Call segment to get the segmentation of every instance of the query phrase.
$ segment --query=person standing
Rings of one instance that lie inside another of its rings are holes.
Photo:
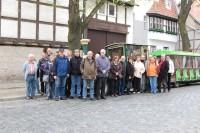
[[[157,83],[158,69],[158,65],[155,58],[154,57],[150,57],[147,66],[146,64],[147,69],[146,67],[147,73],[147,75],[150,81],[150,85],[151,93],[154,93],[154,95],[157,91]]]
[[[42,57],[43,58],[39,59],[38,65],[39,73],[40,81],[41,91],[41,95],[44,95],[45,93],[45,84],[43,80],[44,72],[44,67],[47,59],[47,55],[44,50],[42,53]]]
[[[97,70],[97,83],[96,94],[97,92],[96,97],[98,101],[100,99],[100,95],[102,99],[106,99],[105,96],[105,87],[108,75],[108,71],[110,70],[110,63],[109,59],[105,56],[106,52],[103,48],[102,50],[101,48],[100,55],[96,60]],[[100,93],[101,90],[101,95]]]
[[[74,55],[71,59],[70,62],[70,67],[71,83],[70,97],[72,100],[75,96],[75,87],[77,87],[77,95],[80,99],[81,97],[81,72],[80,67],[82,60],[82,58],[80,56],[80,51],[81,50],[78,49],[74,50]]]
[[[93,57],[93,53],[92,51],[88,51],[87,53],[87,57],[83,59],[83,60],[80,67],[81,73],[82,73],[83,83],[82,96],[85,101],[87,97],[87,87],[89,84],[90,90],[90,100],[94,100],[94,81],[96,78],[97,71],[96,62],[94,58]]]
[[[166,59],[165,55],[162,55],[160,61],[158,71],[158,91],[160,94],[161,90],[161,85],[163,85],[163,92],[166,92],[167,86],[167,82],[169,67],[169,63]]]
[[[174,67],[174,63],[171,59],[170,56],[167,56],[166,58],[169,63],[169,67],[168,76],[168,92],[170,92],[171,88],[171,77],[174,73],[175,69]]]
[[[130,58],[129,56],[128,61],[126,68],[126,74],[127,88],[126,86],[127,90],[127,95],[131,94],[130,93],[130,89],[132,88],[132,82],[134,75],[134,71],[133,60],[131,56]]]
[[[71,76],[70,73],[68,78],[67,76],[66,83],[65,89],[67,90],[65,90],[66,94],[65,92],[66,97],[70,97],[71,93],[70,94],[71,86]],[[72,56],[72,51],[69,49],[67,49],[65,54],[68,59],[69,63],[70,63]]]
[[[117,91],[119,87],[119,79],[123,76],[121,75],[122,69],[122,67],[120,62],[119,61],[119,57],[117,56],[115,56],[112,63],[111,64],[110,73],[111,71],[112,86],[111,96],[117,96]]]
[[[126,72],[126,60],[125,56],[121,56],[120,62],[122,67],[122,70],[120,79],[119,84],[119,96],[124,95],[125,84]]]
[[[49,87],[50,87],[49,91],[50,89],[49,94],[49,99],[54,99],[55,97],[55,86],[54,71],[54,66],[55,58],[54,54],[51,54],[50,57],[49,67],[50,71],[49,80]]]
[[[138,57],[137,55],[136,60],[134,64],[134,71],[135,69],[134,74],[134,88],[136,93],[140,93],[141,91],[141,81],[142,75],[145,71],[145,69],[144,65],[141,61],[141,59],[139,55]]]
[[[54,76],[56,87],[56,100],[65,100],[66,98],[66,94],[65,90],[66,82],[67,77],[69,77],[69,68],[70,66],[68,58],[64,55],[64,49],[60,48],[62,49],[59,49],[59,56],[55,59],[54,70],[55,68],[54,73],[55,76]]]
[[[26,96],[28,100],[31,99],[33,99],[35,95],[36,84],[37,76],[37,64],[34,60],[34,56],[33,54],[29,54],[28,57],[28,61],[25,62],[23,66],[24,78],[26,82]]]
[[[141,93],[142,93],[148,90],[148,85],[147,87],[148,82],[147,84],[148,80],[147,75],[146,76],[146,71],[142,74],[141,83]],[[141,61],[144,65],[144,67],[146,63],[146,59],[145,55],[141,55]]]

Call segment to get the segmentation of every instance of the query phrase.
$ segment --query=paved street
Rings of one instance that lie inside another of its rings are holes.
[[[200,133],[200,85],[196,85],[192,86],[178,88],[173,90],[169,93],[152,95],[154,94],[136,94],[128,96],[124,96],[115,98],[108,98],[107,100],[95,101],[82,101],[77,99],[73,100],[59,101],[49,101],[43,98],[28,101],[26,100],[9,101],[0,103],[0,133]]]

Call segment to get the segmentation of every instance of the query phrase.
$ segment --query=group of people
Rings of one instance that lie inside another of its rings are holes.
[[[37,62],[33,54],[28,54],[28,60],[24,64],[23,69],[25,77],[26,85],[26,93],[27,99],[33,99],[36,93],[47,96],[48,99],[60,100],[64,100],[68,98],[73,99],[76,97],[86,100],[89,93],[89,100],[95,100],[106,99],[106,94],[105,89],[107,85],[108,91],[108,95],[113,96],[119,96],[132,93],[142,93],[147,92],[154,93],[169,92],[171,88],[170,87],[171,77],[174,73],[174,65],[172,61],[169,56],[162,55],[160,59],[149,55],[148,61],[144,55],[138,55],[135,57],[130,56],[126,58],[125,56],[115,56],[111,58],[106,57],[106,53],[105,49],[101,49],[99,54],[94,55],[93,51],[88,51],[86,56],[82,57],[80,55],[80,50],[78,49],[74,50],[73,52],[70,50],[59,49],[56,53],[53,53],[52,49],[49,48],[42,51],[42,58]],[[161,91],[161,86],[163,86],[163,91]]]

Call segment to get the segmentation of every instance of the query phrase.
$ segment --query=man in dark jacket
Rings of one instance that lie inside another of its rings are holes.
[[[82,60],[82,58],[80,56],[80,52],[77,48],[75,51],[74,49],[74,56],[71,58],[70,63],[71,80],[71,84],[70,97],[72,100],[75,96],[75,84],[77,87],[77,95],[80,99],[81,97],[81,74],[80,67]]]
[[[159,65],[159,70],[158,74],[159,72],[158,77],[158,92],[161,92],[161,85],[163,85],[163,89],[164,91],[162,92],[166,92],[167,86],[168,71],[169,69],[169,63],[166,59],[165,55],[162,55],[161,58]]]
[[[126,60],[125,56],[121,56],[120,62],[122,67],[122,71],[119,83],[119,96],[124,95],[125,84],[126,70]]]
[[[64,49],[59,49],[59,56],[55,59],[54,70],[55,68],[54,73],[55,76],[54,77],[56,81],[55,80],[56,84],[56,92],[55,90],[56,94],[56,100],[62,100],[66,99],[65,84],[66,86],[66,78],[69,77],[69,68],[70,66],[68,58],[64,55]]]

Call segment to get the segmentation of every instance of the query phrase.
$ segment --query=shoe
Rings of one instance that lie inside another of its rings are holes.
[[[95,98],[98,100],[100,100],[100,97]]]
[[[56,101],[57,101],[61,100],[58,98],[53,99]]]
[[[94,98],[90,98],[91,101],[95,101],[95,99]]]
[[[74,99],[74,97],[72,96],[70,96],[69,99]]]
[[[26,100],[30,100],[31,99],[28,95],[28,97],[26,97]]]
[[[84,100],[87,100],[87,98],[85,97],[81,98]]]
[[[142,92],[137,92],[139,94]]]
[[[60,98],[60,100],[67,100],[67,98],[63,97],[64,98]]]
[[[80,96],[77,97],[80,99],[82,99],[82,97]]]
[[[106,100],[104,99],[107,99],[103,96],[103,97],[100,98]]]

